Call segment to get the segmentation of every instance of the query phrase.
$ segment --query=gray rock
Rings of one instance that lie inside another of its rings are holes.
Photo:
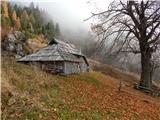
[[[17,40],[16,39],[14,35],[15,34],[9,33],[7,36],[8,42],[13,43]]]
[[[19,31],[15,31],[14,34],[17,40],[18,40],[22,43],[26,43],[27,39],[23,33]]]
[[[16,39],[14,35],[11,33],[7,34],[7,36],[5,38],[4,43],[3,41],[3,46],[6,51],[14,52],[15,50],[16,43]]]
[[[17,44],[16,49],[17,54],[21,56],[24,56],[25,54],[22,47],[22,44]]]
[[[25,55],[25,53],[23,49],[23,45],[26,45],[26,42],[27,40],[25,36],[22,32],[18,31],[16,31],[12,33],[8,33],[5,38],[3,42],[2,43],[2,49],[8,52],[9,53],[15,53],[16,55],[16,56],[20,57],[21,55],[21,57]]]

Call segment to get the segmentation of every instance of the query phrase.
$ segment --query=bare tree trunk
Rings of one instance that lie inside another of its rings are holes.
[[[151,82],[152,81],[154,72],[154,65],[152,65],[151,70],[150,77]]]
[[[122,2],[121,0],[119,2],[115,1],[111,3],[109,9],[105,11],[102,11],[98,13],[93,13],[91,17],[87,19],[89,19],[96,16],[100,22],[99,22],[93,26],[92,25],[92,30],[97,33],[98,38],[99,37],[103,37],[99,44],[105,46],[108,37],[113,37],[113,42],[110,49],[111,52],[114,47],[116,52],[117,49],[119,53],[119,51],[123,50],[121,51],[125,50],[127,52],[131,52],[136,54],[141,53],[141,70],[142,68],[140,83],[139,82],[139,87],[144,87],[142,88],[150,89],[152,84],[152,80],[151,79],[152,75],[151,56],[159,47],[160,27],[160,21],[159,23],[160,15],[160,2],[157,0],[145,0],[147,1],[142,0],[138,2],[134,0]],[[118,44],[121,43],[121,42],[118,41],[122,41],[122,44]],[[138,48],[138,44],[139,42],[139,46]]]
[[[146,89],[150,89],[152,84],[151,75],[151,54],[150,50],[145,51],[147,52],[141,52],[141,65],[142,69],[140,82],[140,86],[146,88]]]

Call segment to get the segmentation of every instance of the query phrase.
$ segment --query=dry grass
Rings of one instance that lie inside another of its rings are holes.
[[[122,88],[122,92],[117,92],[118,80],[113,77],[102,74],[104,73],[92,71],[88,73],[83,73],[79,75],[62,76],[49,74],[39,69],[32,66],[16,63],[14,59],[9,57],[3,57],[2,62],[2,83],[7,80],[8,81],[6,89],[11,89],[12,96],[6,98],[2,97],[2,120],[22,120],[26,119],[51,120],[57,119],[64,120],[69,119],[73,120],[78,119],[90,119],[99,120],[103,119],[114,120],[116,119],[121,120],[129,120],[127,119],[136,120],[156,120],[160,119],[160,106],[159,99],[148,96],[130,89],[129,89],[129,93],[126,88]]]
[[[5,80],[1,82],[1,86],[2,84],[1,88],[2,92],[2,96],[5,95],[3,96],[8,96],[10,91],[11,91],[10,85],[9,85],[8,81]]]
[[[28,39],[27,43],[28,41],[28,45],[32,51],[36,51],[43,47],[47,45],[47,40],[42,37],[43,36],[37,36],[37,37],[32,39]]]
[[[117,68],[115,68],[112,66],[105,64],[103,64],[97,61],[93,60],[89,60],[89,64],[90,62],[91,67],[93,70],[98,71],[104,74],[112,77],[118,80],[121,80],[127,84],[131,85],[132,86],[133,84],[138,82],[139,78],[139,76],[137,74],[129,72],[123,71]]]

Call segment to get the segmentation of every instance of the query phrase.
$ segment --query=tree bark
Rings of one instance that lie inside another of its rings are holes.
[[[140,83],[140,87],[146,88],[147,89],[151,89],[152,82],[151,77],[151,52],[148,48],[147,50],[141,52],[141,67],[142,69]]]

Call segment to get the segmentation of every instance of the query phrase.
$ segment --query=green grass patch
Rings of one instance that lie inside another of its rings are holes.
[[[93,77],[89,76],[84,76],[80,77],[80,79],[93,84],[98,85],[98,81]]]
[[[113,120],[119,116],[117,112],[107,111],[107,114],[106,115],[109,120]]]

